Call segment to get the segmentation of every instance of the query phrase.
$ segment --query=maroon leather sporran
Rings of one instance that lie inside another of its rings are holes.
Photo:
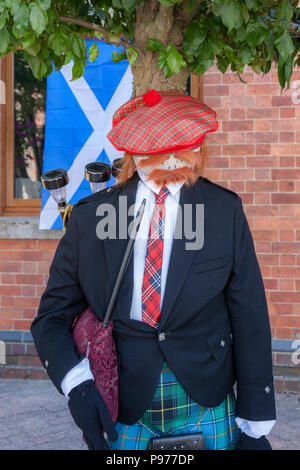
[[[94,377],[94,382],[106,405],[113,421],[116,422],[118,415],[118,368],[116,348],[113,337],[113,323],[111,320],[106,328],[103,327],[103,322],[99,321],[91,307],[88,308],[78,316],[73,329],[72,335],[76,345],[77,352],[88,356],[91,371]]]

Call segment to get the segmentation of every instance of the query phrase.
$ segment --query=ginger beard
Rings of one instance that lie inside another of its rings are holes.
[[[193,184],[199,177],[201,165],[201,152],[200,147],[196,149],[190,149],[168,154],[139,155],[132,155],[133,160],[137,170],[142,171],[147,180],[151,180],[158,186],[165,186],[170,183],[182,182],[188,185]]]

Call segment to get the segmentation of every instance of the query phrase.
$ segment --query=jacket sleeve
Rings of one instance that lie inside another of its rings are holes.
[[[61,389],[61,383],[67,372],[79,363],[84,356],[75,352],[75,345],[71,333],[74,320],[88,305],[78,280],[78,251],[77,210],[75,206],[68,221],[66,232],[59,243],[49,271],[49,276],[46,288],[41,298],[37,315],[31,326],[31,331],[37,352],[50,378],[60,393],[63,393]]]
[[[233,266],[230,278],[225,290],[225,294],[233,330],[233,342],[234,356],[237,378],[237,417],[257,421],[272,420],[276,418],[272,366],[272,356],[271,335],[265,291],[262,277],[255,251],[252,235],[243,209],[241,197],[237,197],[234,222],[234,245]]]

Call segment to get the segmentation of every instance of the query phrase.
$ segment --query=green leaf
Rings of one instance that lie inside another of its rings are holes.
[[[37,0],[39,5],[40,5],[43,10],[48,10],[51,6],[51,0]]]
[[[117,63],[121,61],[122,60],[126,60],[127,58],[127,54],[125,49],[123,49],[119,54],[115,49],[112,53],[112,58],[113,62]]]
[[[199,46],[204,42],[207,33],[203,26],[200,26],[195,23],[191,23],[188,27],[185,32],[183,43],[184,50],[189,54],[193,54],[197,53]]]
[[[110,42],[117,43],[117,44],[121,42],[120,37],[121,36],[116,35],[118,34],[112,33],[108,35],[108,38]]]
[[[291,6],[289,1],[287,0],[282,0],[279,7],[279,13],[280,17],[284,17],[287,22],[290,22],[292,19],[294,11],[293,7]]]
[[[257,1],[258,0],[245,0],[245,3],[248,9],[248,10],[253,11],[257,11],[259,9],[259,5]]]
[[[7,29],[5,25],[0,31],[0,53],[5,52],[7,49],[9,41],[9,34]]]
[[[9,8],[11,10],[13,9],[14,5],[15,4],[19,3],[19,1],[11,0],[5,0],[4,2],[8,9]]]
[[[30,13],[30,22],[34,30],[38,35],[42,33],[44,31],[47,24],[47,20],[48,20],[46,12],[42,9],[41,8],[38,4],[35,3],[30,5],[31,8]]]
[[[227,58],[223,56],[224,57],[218,57],[217,60],[217,68],[224,74],[226,71],[228,67],[230,62]]]
[[[30,56],[26,54],[26,58],[32,71],[34,76],[37,78],[42,78],[47,71],[47,66],[45,62],[40,60],[40,58],[36,56]]]
[[[82,60],[76,59],[75,58],[74,64],[72,70],[72,77],[71,81],[73,81],[81,77],[84,73],[84,63]]]
[[[273,37],[272,37],[267,47],[267,61],[272,61],[274,52],[274,42]]]
[[[295,49],[294,43],[293,42],[287,30],[284,30],[284,31],[280,36],[275,39],[275,44],[278,51],[282,58],[286,61],[288,57],[292,55]]]
[[[90,62],[94,62],[98,56],[99,52],[98,46],[97,43],[94,42],[91,46],[89,50],[89,57],[88,57]]]
[[[284,71],[285,75],[285,79],[287,83],[287,84],[289,88],[290,82],[290,81],[293,71],[293,60],[291,56],[290,56],[285,64]]]
[[[50,35],[48,39],[48,46],[53,50],[55,54],[59,56],[65,51],[66,47],[66,43],[65,39],[61,33],[59,32],[61,31],[56,31]]]
[[[211,45],[211,41],[207,41],[202,44],[201,45],[198,50],[198,55],[197,53],[198,60],[201,60],[201,58],[212,60],[214,60],[215,55],[214,50]]]
[[[64,57],[62,56],[57,56],[55,53],[52,57],[54,66],[56,71],[60,70],[61,68],[64,64]]]
[[[36,39],[35,34],[32,30],[24,35],[24,40],[23,38],[22,44],[23,48],[25,48],[29,47],[33,45]]]
[[[243,17],[245,22],[247,23],[250,17],[249,11],[248,10],[245,4],[243,2],[242,7],[242,11]]]
[[[243,25],[242,27],[238,29],[234,35],[234,41],[238,43],[238,42],[243,43],[241,42],[245,42],[247,34],[246,28]]]
[[[136,5],[136,0],[122,0],[122,5],[123,9],[128,10],[129,10],[129,11],[134,9]]]
[[[257,63],[253,64],[251,64],[251,68],[256,74],[260,74],[262,70],[261,65]]]
[[[79,58],[85,59],[86,55],[86,51],[87,49],[85,40],[78,34],[72,34],[71,39],[71,43],[72,49],[75,55]]]
[[[284,88],[285,84],[285,65],[282,59],[279,56],[278,67],[278,79],[282,89]]]
[[[203,74],[210,68],[214,65],[214,61],[213,59],[205,58],[201,57],[199,61],[197,61],[197,64],[195,69],[195,73],[198,75]]]
[[[190,12],[194,10],[196,8],[198,1],[196,0],[189,0],[188,4],[186,8],[186,11]]]
[[[244,65],[249,64],[255,59],[256,53],[256,49],[244,44],[245,45],[242,45],[238,52],[238,56]]]
[[[221,18],[223,23],[229,30],[236,29],[242,26],[243,20],[243,12],[241,4],[237,1],[233,0],[217,0],[217,9],[218,13]]]
[[[223,49],[224,45],[224,42],[219,39],[214,37],[210,37],[208,40],[208,44],[211,49],[214,53],[216,55],[220,54]]]
[[[18,10],[21,6],[21,0],[16,0],[8,1],[6,0],[6,5],[9,9],[13,17],[17,12]]]
[[[18,9],[14,12],[14,20],[16,24],[24,25],[27,26],[29,19],[29,10],[26,4],[21,4]]]
[[[8,12],[9,11],[5,10],[1,13],[0,18],[0,29],[5,25],[6,21],[8,18],[9,17]]]
[[[129,49],[128,47],[127,54],[128,60],[131,65],[135,62],[138,56],[138,53],[136,49],[132,47],[130,47]]]
[[[115,8],[122,9],[123,6],[121,0],[112,0],[112,6]]]
[[[166,50],[164,50],[160,52],[160,55],[158,61],[158,67],[160,70],[167,66],[167,54]]]
[[[271,70],[272,62],[271,60],[267,60],[263,70],[264,74],[266,74]]]
[[[14,36],[14,37],[18,39],[23,37],[26,31],[25,27],[21,25],[18,25],[14,23],[12,27],[12,32]]]
[[[247,25],[246,32],[247,30],[246,41],[250,47],[258,47],[263,41],[268,39],[269,37],[269,30],[259,18],[255,20],[250,19]]]
[[[103,39],[103,33],[99,31],[93,31],[93,36],[99,39],[99,40]]]
[[[182,56],[176,48],[172,45],[169,45],[167,49],[167,63],[168,67],[172,73],[176,74],[180,72],[181,68],[186,66],[186,62],[184,60]]]
[[[24,48],[24,51],[31,55],[35,56],[36,55],[39,53],[41,46],[40,42],[39,41],[35,41],[31,46],[26,46],[28,47]]]
[[[147,49],[153,51],[159,51],[164,50],[164,45],[159,41],[153,38],[147,38]]]
[[[65,55],[64,61],[64,65],[65,65],[71,62],[73,58],[73,55],[72,50],[69,50]]]

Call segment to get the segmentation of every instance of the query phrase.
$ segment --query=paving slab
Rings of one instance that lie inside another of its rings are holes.
[[[66,398],[60,394],[49,380],[0,379],[0,450],[87,450],[81,436],[81,432],[74,423],[69,411]],[[288,393],[276,393],[277,411],[277,421],[269,437],[273,450],[300,450],[300,394]]]

